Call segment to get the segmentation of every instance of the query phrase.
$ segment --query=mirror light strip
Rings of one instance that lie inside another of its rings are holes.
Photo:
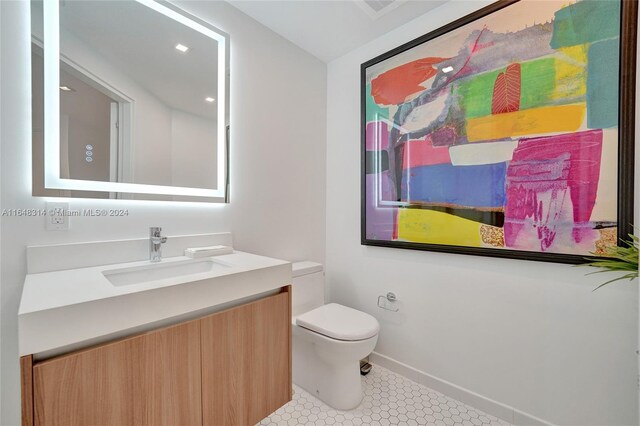
[[[217,139],[217,163],[218,161],[217,180],[218,187],[223,197],[226,189],[227,162],[226,159],[227,138],[226,125],[227,125],[225,112],[226,108],[226,52],[227,46],[225,40],[218,43],[218,102],[218,109],[217,126],[218,130]]]
[[[59,7],[57,0],[43,0],[43,7],[44,80],[45,101],[44,106],[44,154],[45,162],[44,179],[45,187],[53,186],[60,177],[60,131],[59,70]]]
[[[218,33],[198,23],[163,5],[153,0],[136,0],[137,2],[146,6],[178,22],[203,34],[223,44],[225,43],[225,37]]]
[[[59,74],[60,43],[59,34],[59,0],[43,0],[44,69],[45,73],[44,84],[45,97],[44,102],[45,119],[44,152],[44,172],[45,188],[51,189],[130,193],[203,197],[224,199],[226,187],[226,117],[225,113],[226,99],[226,37],[153,0],[135,0],[138,2],[211,38],[218,42],[218,130],[217,134],[218,154],[218,164],[217,189],[209,189],[165,186],[115,182],[93,181],[60,178],[60,129]]]

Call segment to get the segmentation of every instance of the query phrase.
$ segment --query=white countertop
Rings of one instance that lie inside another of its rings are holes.
[[[19,315],[124,295],[197,281],[269,267],[289,264],[289,262],[238,251],[233,251],[235,253],[213,257],[218,262],[226,264],[230,267],[219,270],[171,278],[150,282],[121,286],[114,286],[103,276],[103,271],[149,265],[158,265],[184,261],[200,261],[183,256],[179,256],[164,259],[160,262],[152,264],[148,261],[143,261],[59,271],[31,274],[26,275],[19,311]]]
[[[286,261],[236,251],[231,254],[216,256],[212,259],[226,267],[214,270],[135,284],[115,286],[103,275],[103,271],[151,265],[149,261],[141,261],[30,274],[26,275],[19,312],[20,355],[37,354],[85,342],[95,343],[95,339],[165,320],[277,289],[291,283],[291,264]],[[204,260],[178,256],[164,259],[159,264]]]

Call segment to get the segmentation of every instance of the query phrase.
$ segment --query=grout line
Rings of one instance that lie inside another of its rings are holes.
[[[328,425],[343,426],[362,425],[360,426],[397,424],[406,426],[431,425],[449,419],[459,426],[472,422],[479,426],[512,426],[492,415],[407,378],[380,365],[375,365],[372,371],[362,379],[363,387],[363,402],[352,410],[340,410],[332,408],[312,394],[300,387],[294,385],[297,394],[293,401],[281,407],[259,423],[263,426],[277,426],[289,424],[304,426],[309,425],[324,426]]]
[[[494,400],[417,369],[389,357],[376,352],[370,354],[371,362],[443,394],[484,412],[499,418],[517,426],[553,426],[553,424],[528,413],[518,410],[513,407]]]

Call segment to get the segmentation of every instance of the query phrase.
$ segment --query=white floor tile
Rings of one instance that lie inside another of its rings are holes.
[[[295,385],[293,400],[262,421],[259,425],[283,426],[287,425],[307,425],[323,426],[327,425],[354,426],[428,425],[447,426],[481,426],[490,425],[509,426],[509,423],[480,411],[374,364],[372,372],[363,378],[363,387],[364,397],[362,403],[356,409],[349,411],[339,411],[328,406],[307,392]]]

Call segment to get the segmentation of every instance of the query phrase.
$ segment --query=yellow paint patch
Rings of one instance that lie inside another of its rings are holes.
[[[582,44],[573,46],[565,47],[561,47],[556,50],[564,55],[566,55],[568,59],[572,60],[582,65],[582,66],[586,66],[587,58],[588,44]]]
[[[554,62],[556,84],[555,88],[550,99],[559,100],[573,99],[586,96],[586,71],[585,66],[578,63],[573,63],[558,59],[557,58]]]
[[[480,223],[469,220],[445,213],[423,209],[400,209],[398,215],[398,238],[402,240],[416,242],[436,244],[461,245],[477,247],[481,247]]]
[[[466,125],[467,135],[469,142],[474,142],[506,138],[515,136],[536,135],[577,131],[583,123],[586,110],[586,103],[545,107],[468,119]]]

